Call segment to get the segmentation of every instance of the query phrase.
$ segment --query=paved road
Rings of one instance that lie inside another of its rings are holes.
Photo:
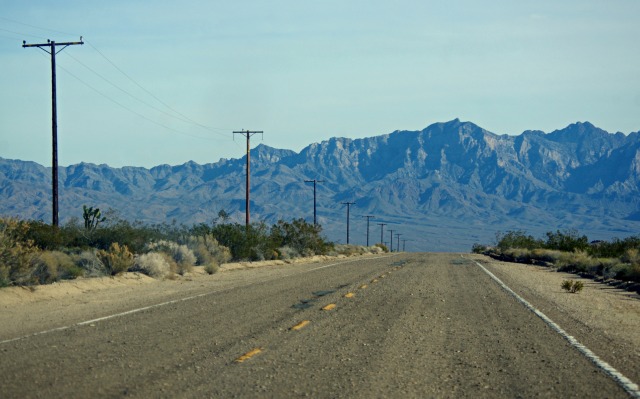
[[[494,282],[477,265],[452,254],[401,254],[391,257],[298,266],[267,282],[238,280],[207,295],[96,322],[0,344],[0,397],[141,397],[256,397],[373,398],[400,397],[477,398],[481,397],[628,398],[624,390]],[[333,309],[321,310],[332,303]]]

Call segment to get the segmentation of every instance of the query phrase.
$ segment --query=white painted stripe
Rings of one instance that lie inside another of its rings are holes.
[[[160,303],[102,317],[77,323],[71,325],[59,327],[27,335],[0,341],[0,345],[21,340],[32,337],[64,330],[77,326],[83,326],[92,324],[98,322],[107,320],[132,314],[151,309],[177,303],[187,301],[238,288],[244,288],[256,284],[263,283],[283,278],[306,273],[326,268],[354,262],[363,259],[361,258],[338,262],[309,269],[272,278],[273,279],[262,280],[242,285],[225,288],[187,297]],[[380,259],[396,255],[379,256]]]
[[[543,313],[532,305],[527,301],[512,290],[497,277],[478,262],[473,262],[478,266],[503,288],[507,292],[527,308],[543,320],[548,325],[565,339],[575,348],[590,360],[607,374],[614,380],[630,395],[635,398],[640,399],[640,387],[599,357],[575,338],[570,335]]]

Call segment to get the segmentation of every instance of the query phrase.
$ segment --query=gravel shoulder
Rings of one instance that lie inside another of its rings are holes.
[[[608,286],[574,274],[558,272],[554,269],[540,266],[503,262],[481,255],[463,255],[479,262],[521,296],[557,323],[566,331],[592,350],[600,357],[634,381],[640,381],[640,295]],[[585,287],[581,292],[574,294],[569,293],[561,288],[561,283],[567,279],[583,281]]]

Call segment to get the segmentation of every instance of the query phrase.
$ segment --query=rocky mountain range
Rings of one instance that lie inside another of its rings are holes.
[[[370,222],[370,243],[380,242],[381,223],[385,223],[383,241],[390,241],[390,229],[394,230],[394,244],[410,250],[443,251],[468,251],[474,242],[491,243],[497,231],[522,229],[538,237],[550,230],[574,228],[594,239],[607,239],[640,234],[640,132],[611,134],[587,122],[574,124],[554,132],[526,131],[517,136],[496,135],[474,124],[457,120],[433,124],[420,131],[399,131],[363,139],[334,138],[307,146],[300,153],[261,145],[251,150],[251,221],[272,222],[302,217],[313,222],[313,186],[303,180],[324,180],[317,187],[318,218],[328,238],[340,242],[346,241],[346,202],[355,202],[350,211],[350,234],[352,243],[364,244],[366,240],[366,215],[376,215]],[[201,165],[191,162],[176,166],[162,165],[149,169],[138,167],[115,168],[85,163],[59,168],[61,222],[81,215],[83,205],[116,210],[120,217],[150,223],[212,223],[221,209],[232,215],[232,220],[243,223],[245,206],[245,157]],[[34,163],[0,158],[0,215],[50,221],[51,169]],[[398,242],[395,233],[403,234]]]

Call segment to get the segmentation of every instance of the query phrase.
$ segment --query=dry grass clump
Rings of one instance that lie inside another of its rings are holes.
[[[231,253],[228,247],[220,245],[218,241],[210,234],[202,236],[190,236],[187,240],[187,247],[192,251],[196,258],[196,264],[199,266],[204,266],[206,272],[210,274],[217,272],[220,264],[226,263],[231,260]]]
[[[171,241],[162,240],[155,243],[151,243],[147,247],[149,250],[157,252],[162,252],[170,256],[176,264],[176,273],[183,275],[188,272],[192,271],[197,261],[196,255],[186,245],[182,245]]]
[[[384,248],[378,244],[369,247],[365,246],[349,244],[335,244],[333,251],[329,252],[329,255],[335,256],[338,255],[352,256],[368,254],[379,254],[384,252]]]
[[[174,260],[167,254],[160,252],[150,252],[136,257],[134,261],[134,270],[138,271],[155,278],[163,278],[168,277],[177,270],[177,266]]]
[[[32,274],[34,281],[40,284],[48,284],[63,279],[74,279],[83,275],[83,269],[76,265],[71,256],[65,253],[58,251],[42,251],[33,260],[33,265]]]
[[[72,254],[71,257],[75,265],[83,270],[83,275],[87,277],[93,277],[104,276],[107,272],[106,267],[97,255],[97,250],[93,249],[82,251],[77,254]]]
[[[287,246],[282,246],[284,247],[281,247],[276,250],[278,259],[287,260],[297,258],[301,256],[299,252],[295,249],[291,247]]]

